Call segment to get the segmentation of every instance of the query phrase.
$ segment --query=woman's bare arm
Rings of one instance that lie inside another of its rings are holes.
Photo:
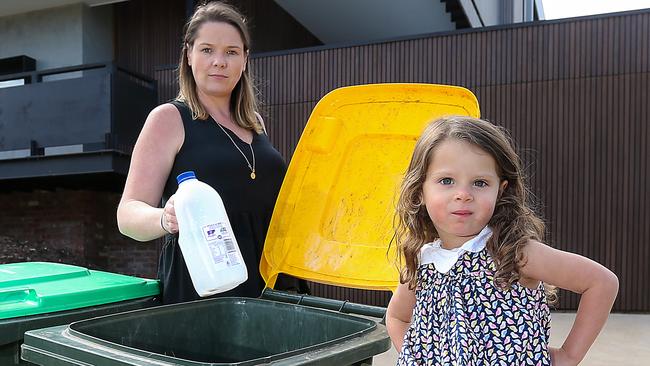
[[[157,107],[149,114],[133,150],[130,166],[123,194],[117,210],[117,219],[120,232],[138,241],[147,241],[155,239],[165,234],[161,224],[162,208],[158,208],[166,181],[173,165],[175,157],[184,140],[184,131],[180,113],[172,104],[164,104]],[[168,213],[174,214],[172,205],[171,209],[165,208]],[[166,226],[167,231],[175,228]]]

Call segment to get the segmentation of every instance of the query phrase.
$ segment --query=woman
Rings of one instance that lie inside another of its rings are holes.
[[[247,64],[249,55],[250,37],[243,16],[232,7],[216,1],[199,7],[186,25],[183,46],[179,63],[179,77],[180,91],[175,101],[158,106],[149,114],[134,148],[124,192],[117,211],[118,227],[123,234],[140,241],[148,241],[166,235],[160,259],[158,276],[161,281],[163,303],[173,303],[200,299],[192,285],[178,242],[178,228],[174,207],[174,194],[177,188],[176,176],[185,171],[195,171],[198,179],[210,185],[218,191],[222,198],[249,272],[247,281],[236,288],[219,295],[257,297],[265,286],[258,270],[263,244],[275,202],[286,168],[284,161],[268,140],[261,117],[256,112],[257,105]],[[163,209],[158,207],[162,197]]]

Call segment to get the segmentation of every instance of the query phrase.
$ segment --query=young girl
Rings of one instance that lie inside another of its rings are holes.
[[[397,245],[404,267],[401,272],[400,284],[388,307],[386,323],[392,341],[399,353],[398,365],[552,365],[577,365],[583,358],[604,325],[618,290],[618,278],[606,268],[584,257],[554,249],[540,242],[545,227],[528,206],[521,165],[506,133],[500,128],[482,120],[466,117],[448,117],[432,122],[418,140],[406,175],[402,184],[398,207]],[[575,322],[562,347],[557,349],[548,347],[550,328],[550,316],[547,298],[554,295],[551,287],[545,288],[544,283],[582,294]]]

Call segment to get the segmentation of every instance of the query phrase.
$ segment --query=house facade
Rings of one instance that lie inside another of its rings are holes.
[[[643,246],[649,214],[647,149],[648,131],[649,12],[643,11],[545,22],[540,1],[406,1],[354,1],[232,1],[249,19],[253,35],[251,66],[258,83],[271,139],[288,161],[312,109],[324,93],[341,86],[385,82],[418,82],[459,85],[471,89],[479,99],[483,117],[509,128],[524,155],[534,193],[543,204],[538,209],[549,225],[549,243],[596,259],[620,275],[621,293],[614,309],[622,311],[650,311],[647,265],[650,254]],[[114,214],[126,176],[131,149],[149,109],[171,99],[177,92],[175,71],[184,22],[196,2],[179,0],[83,1],[51,0],[32,4],[0,4],[0,175],[1,239],[31,253],[30,261],[45,251],[73,263],[132,275],[155,276],[160,242],[138,243],[119,234]],[[315,295],[386,305],[389,294],[335,288],[313,284]],[[577,307],[576,296],[565,295],[559,307],[567,310]],[[21,259],[4,252],[0,261]]]

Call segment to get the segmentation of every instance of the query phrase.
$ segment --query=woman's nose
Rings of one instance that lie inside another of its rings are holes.
[[[225,57],[222,55],[218,55],[216,56],[215,56],[213,61],[213,65],[218,67],[220,68],[224,68],[228,65],[227,64]]]

